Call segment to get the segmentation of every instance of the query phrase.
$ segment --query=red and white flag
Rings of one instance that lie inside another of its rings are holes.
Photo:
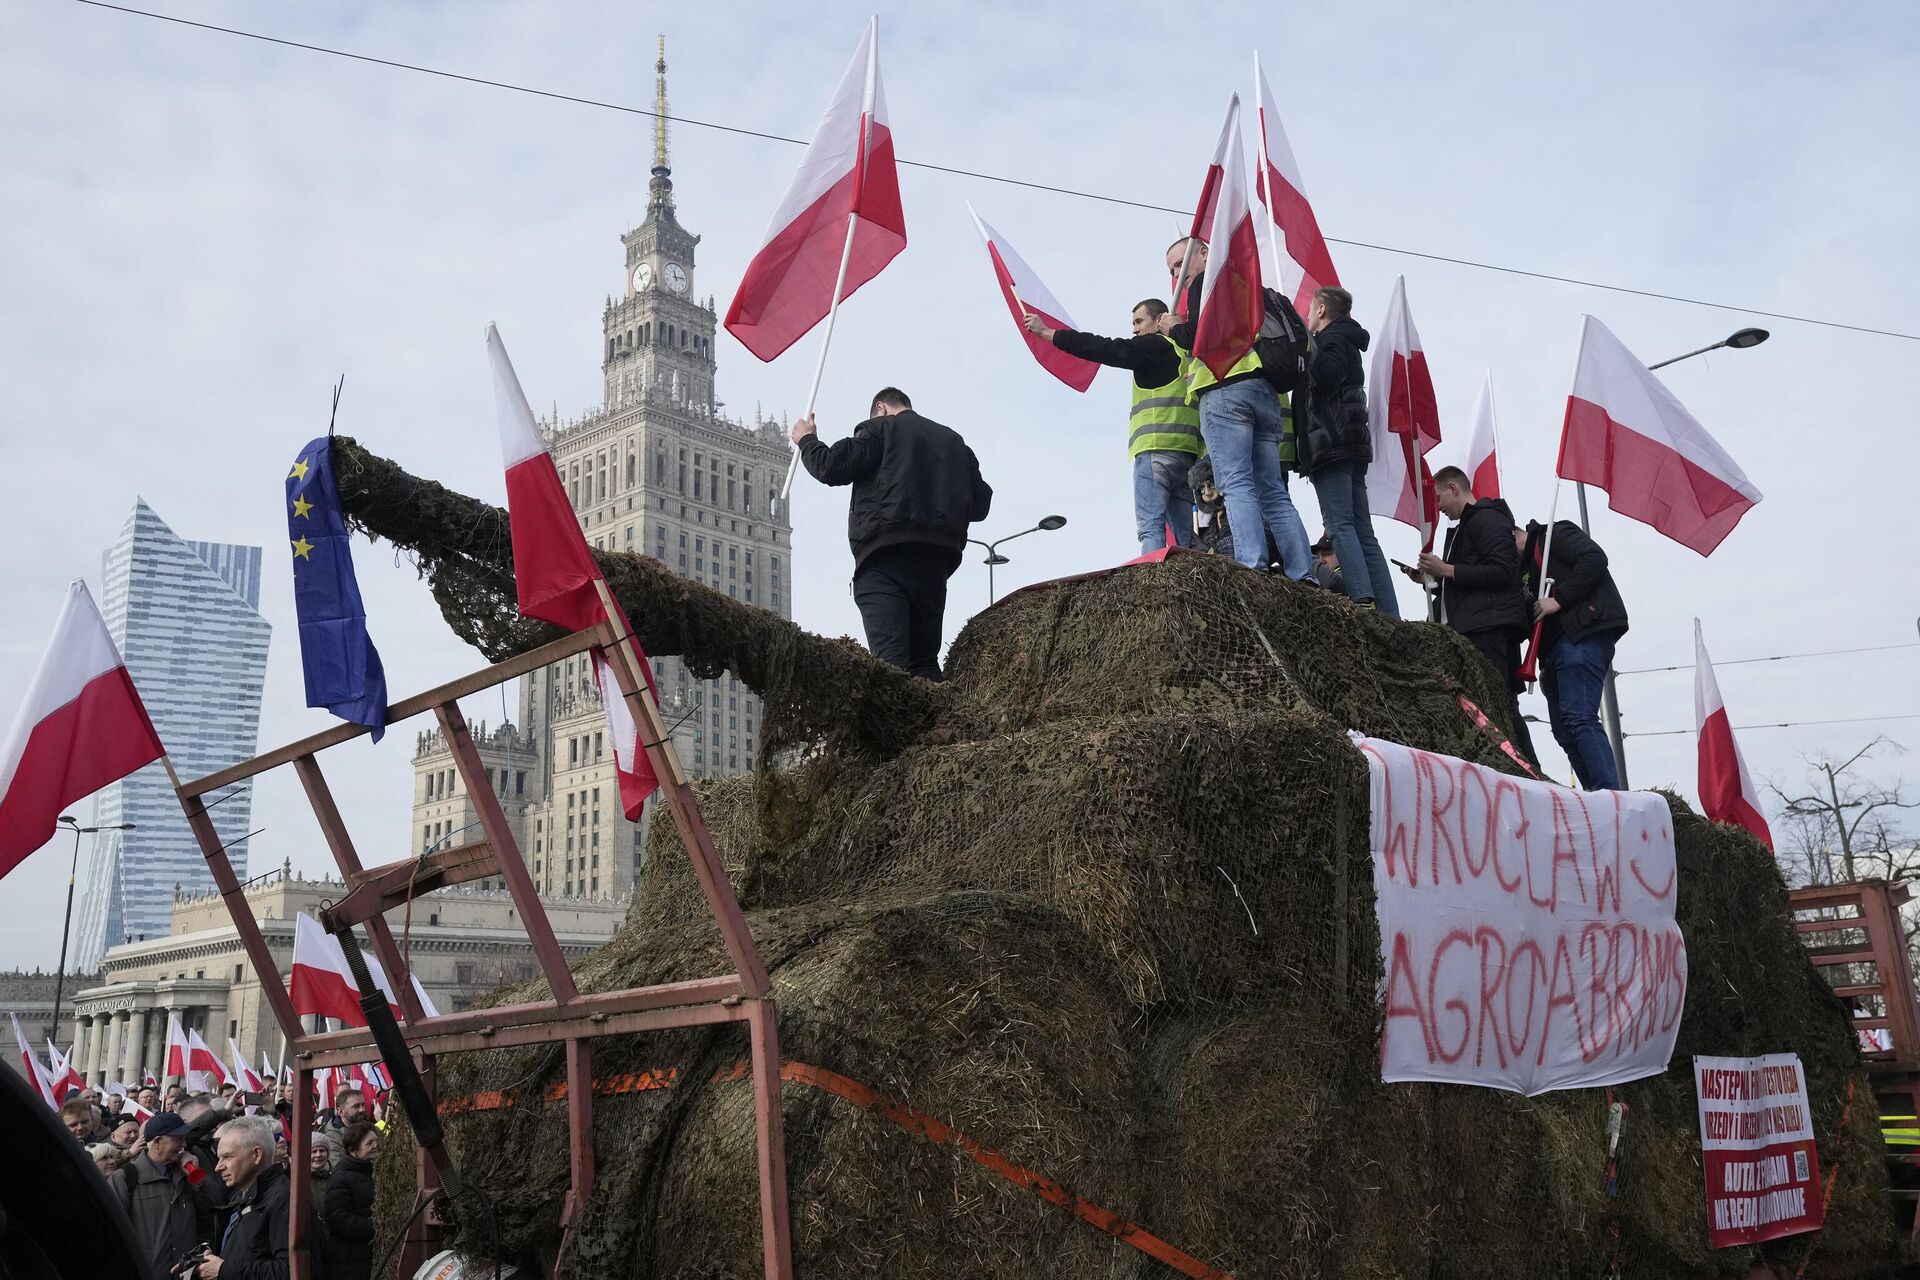
[[[349,1026],[367,1025],[359,1001],[359,993],[340,942],[310,915],[297,912],[293,958],[288,989],[296,1013],[303,1016],[322,1016],[336,1019]],[[377,957],[369,952],[363,955],[375,985],[386,996],[397,1020],[406,1019],[392,986]],[[437,1011],[415,977],[412,987],[426,1017],[437,1016]]]
[[[263,1089],[280,1078],[280,1073],[275,1070],[263,1047],[261,1051],[260,1069],[258,1075]]]
[[[87,1087],[85,1079],[50,1039],[46,1042],[48,1068],[47,1077],[54,1096],[55,1105],[63,1104],[68,1096],[76,1094]]]
[[[230,1038],[229,1043],[229,1058],[231,1069],[229,1076],[239,1089],[252,1093],[259,1093],[263,1087],[262,1079],[251,1067],[242,1053],[238,1049],[237,1042]]]
[[[1557,471],[1558,476],[1606,489],[1611,509],[1648,524],[1703,556],[1710,554],[1762,495],[1736,463],[1643,362],[1629,350],[1599,320],[1585,316],[1573,390],[1568,399]]]
[[[1276,252],[1280,278],[1268,284],[1291,299],[1302,318],[1306,315],[1313,293],[1320,287],[1339,285],[1328,248],[1312,208],[1256,50],[1254,64],[1258,133],[1257,171],[1260,176],[1254,189],[1272,224],[1262,221],[1263,237]],[[1272,227],[1280,231],[1280,242],[1272,244]]]
[[[188,1071],[188,1037],[180,1022],[177,1014],[169,1014],[169,1018],[164,1067],[162,1074],[163,1078],[172,1078],[184,1082]]]
[[[748,267],[727,312],[724,327],[761,361],[772,361],[828,314],[835,300],[834,285],[845,257],[845,274],[838,296],[842,301],[875,276],[907,245],[892,138],[877,61],[877,18],[871,20],[787,190],[771,220],[763,244]]]
[[[1257,235],[1248,199],[1239,125],[1240,102],[1236,94],[1231,100],[1222,139],[1225,149],[1216,153],[1213,164],[1221,170],[1207,239],[1209,252],[1199,296],[1192,355],[1220,379],[1252,349],[1266,314]]]
[[[1759,798],[1746,767],[1730,723],[1704,641],[1699,619],[1695,619],[1696,661],[1695,702],[1698,743],[1698,789],[1703,811],[1710,820],[1742,826],[1771,851],[1774,847],[1770,830],[1759,808]]]
[[[0,744],[0,877],[53,837],[60,812],[71,804],[163,756],[164,749],[106,625],[84,583],[72,582],[51,640],[8,735]]]
[[[1494,399],[1490,370],[1475,404],[1472,432],[1468,443],[1464,470],[1468,473],[1475,499],[1501,497],[1499,477]]]
[[[137,1121],[144,1131],[145,1124],[156,1114],[153,1110],[142,1105],[130,1095],[126,1100],[122,1115],[130,1117]]]
[[[487,342],[505,470],[519,612],[575,631],[595,626],[606,616],[597,587],[603,576],[588,547],[496,326],[488,325]],[[638,820],[646,801],[658,785],[651,763],[641,747],[637,725],[609,664],[597,650],[594,656],[595,677],[609,725],[623,812],[631,820]],[[618,629],[631,637],[633,629],[616,602]],[[641,652],[640,675],[652,689],[651,667]]]
[[[969,203],[968,210],[987,249],[999,287],[1019,332],[1031,354],[1046,371],[1077,391],[1086,392],[1099,370],[1098,364],[1071,355],[1024,328],[1025,315],[1037,315],[1050,328],[1077,328],[1060,303],[1007,240],[982,220]]]
[[[189,1091],[209,1090],[227,1082],[228,1076],[227,1068],[201,1037],[196,1028],[188,1031],[187,1078]]]
[[[1397,277],[1385,319],[1375,336],[1368,380],[1369,422],[1374,457],[1366,472],[1370,509],[1421,531],[1424,546],[1431,549],[1437,516],[1433,488],[1425,457],[1441,440],[1436,396],[1419,335],[1408,306],[1403,276]]]
[[[22,1076],[39,1097],[51,1107],[58,1106],[52,1083],[46,1071],[32,1049],[18,1021],[17,1015],[9,1013],[17,1045],[17,1058]]]
[[[151,1070],[143,1070],[142,1075],[142,1081],[143,1087],[158,1087],[159,1081]]]

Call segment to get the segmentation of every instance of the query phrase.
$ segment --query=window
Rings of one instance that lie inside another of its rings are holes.
[[[516,771],[515,776],[515,796],[523,796],[525,791],[526,771]]]
[[[455,965],[455,979],[457,984],[464,985],[471,985],[474,981],[474,965],[469,962],[460,962]]]
[[[594,759],[597,760],[603,758],[603,732],[596,732],[594,736]]]
[[[576,738],[569,738],[569,761],[570,765],[577,765],[579,762],[579,740]]]
[[[244,975],[244,964],[236,964],[234,970],[233,981],[236,983],[242,982]]]
[[[630,489],[636,484],[637,457],[633,454],[629,453],[626,460],[626,487]]]

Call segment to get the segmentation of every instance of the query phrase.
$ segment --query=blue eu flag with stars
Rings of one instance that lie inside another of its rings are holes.
[[[299,636],[308,706],[325,707],[345,720],[371,726],[375,742],[384,735],[388,693],[381,661],[367,630],[365,614],[351,559],[349,536],[335,486],[330,436],[311,440],[299,454],[285,483]]]

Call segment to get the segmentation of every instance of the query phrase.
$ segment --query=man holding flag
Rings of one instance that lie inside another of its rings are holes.
[[[1555,521],[1549,539],[1546,526],[1536,521],[1513,533],[1536,618],[1541,619],[1539,665],[1542,692],[1547,699],[1552,736],[1566,754],[1581,787],[1588,790],[1616,790],[1620,787],[1613,751],[1599,717],[1602,691],[1618,640],[1628,629],[1628,613],[1610,573],[1606,552],[1574,522]],[[1544,578],[1552,584],[1544,596],[1538,587]]]
[[[1134,511],[1141,554],[1149,554],[1166,545],[1166,531],[1171,528],[1174,545],[1188,547],[1192,540],[1192,495],[1187,475],[1203,450],[1198,409],[1186,402],[1184,368],[1187,353],[1172,338],[1158,331],[1157,322],[1169,309],[1159,298],[1148,298],[1136,304],[1131,313],[1131,338],[1118,340],[1063,327],[1051,328],[1043,317],[1030,312],[1022,322],[1028,332],[1068,354],[1103,365],[1128,370],[1132,375],[1128,448],[1133,470]]]

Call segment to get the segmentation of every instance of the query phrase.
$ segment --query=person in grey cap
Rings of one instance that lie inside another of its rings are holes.
[[[184,1255],[213,1238],[213,1209],[190,1186],[179,1162],[186,1145],[183,1136],[189,1126],[174,1112],[160,1112],[151,1117],[144,1126],[145,1149],[111,1176],[108,1185],[131,1220],[147,1261],[149,1280],[165,1280]]]

